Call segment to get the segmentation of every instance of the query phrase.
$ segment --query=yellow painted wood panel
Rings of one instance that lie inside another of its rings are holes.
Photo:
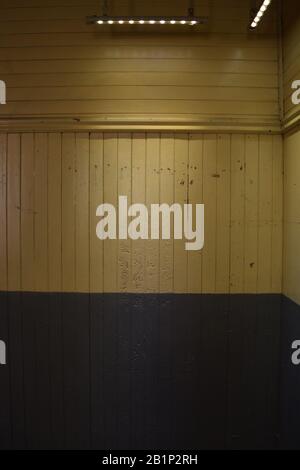
[[[54,100],[54,101],[45,100],[38,102],[18,102],[10,103],[0,108],[0,116],[4,117],[8,115],[28,116],[28,114],[36,116],[45,116],[44,112],[47,110],[48,114],[55,116],[63,115],[67,112],[74,116],[84,116],[84,115],[100,117],[107,114],[111,115],[117,113],[121,114],[129,120],[131,114],[138,115],[158,115],[163,117],[168,114],[171,119],[176,114],[201,114],[206,117],[218,115],[223,117],[226,122],[228,115],[228,109],[230,109],[230,116],[237,118],[251,116],[253,120],[255,116],[266,117],[270,119],[275,116],[278,108],[277,102],[241,101],[225,102],[208,100],[199,102],[192,100],[101,100],[86,100],[81,102],[79,107],[77,100],[69,100],[67,106],[65,101]]]
[[[188,175],[188,202],[193,205],[203,203],[203,145],[204,139],[202,134],[191,134],[189,137],[189,152]],[[188,293],[197,293],[201,292],[202,286],[202,263],[203,251],[188,252],[188,272],[187,276],[188,288]],[[196,214],[194,210],[192,214]]]
[[[108,203],[116,207],[118,203],[118,143],[117,134],[105,134],[104,139],[104,191],[103,195],[104,203]],[[116,292],[118,283],[118,271],[117,267],[118,263],[118,244],[117,240],[106,239],[103,244],[104,254],[104,292]]]
[[[292,0],[287,0],[283,2],[283,84],[284,114],[287,121],[294,116],[299,117],[300,106],[296,106],[292,103],[291,96],[295,90],[292,90],[292,82],[295,80],[300,80],[300,63],[299,59],[300,55],[300,25],[299,2]]]
[[[215,293],[216,291],[216,257],[217,225],[217,181],[218,177],[217,168],[217,136],[213,134],[211,135],[204,135],[203,164],[203,202],[205,206],[205,250],[203,250],[202,267],[202,292]]]
[[[34,188],[34,184],[35,162],[34,158],[35,140],[34,133],[21,134],[21,281],[22,289],[25,291],[31,290],[35,283],[34,245]]]
[[[16,61],[23,60],[38,60],[77,59],[112,59],[116,60],[125,59],[157,59],[155,60],[176,59],[215,60],[263,61],[268,62],[277,62],[277,52],[276,48],[247,48],[241,49],[238,56],[233,48],[220,45],[218,48],[212,48],[208,46],[199,46],[195,45],[189,48],[178,45],[176,47],[166,46],[142,46],[138,44],[114,46],[112,41],[112,45],[84,46],[56,46],[39,48],[35,47],[12,47],[8,48],[2,47],[0,50],[0,60],[12,60]]]
[[[89,266],[90,253],[89,232],[89,174],[90,164],[89,160],[90,150],[89,146],[90,144],[89,133],[78,133],[76,136],[76,153],[75,176],[75,230],[76,238],[75,242],[76,256],[76,282],[75,287],[77,291],[89,291],[89,273],[90,275]]]
[[[7,290],[86,292],[250,293],[281,292],[282,262],[282,145],[280,136],[213,134],[114,133],[30,133],[26,134],[0,134],[1,160],[5,162],[1,184],[7,187],[7,193],[2,193],[0,206],[7,229],[7,238],[1,237],[1,252],[7,259]],[[201,252],[186,252],[183,240],[149,240],[100,240],[96,237],[97,207],[104,202],[117,206],[120,194],[128,197],[128,203],[142,203],[149,207],[155,203],[205,203],[205,245]],[[2,270],[2,289],[6,288],[6,266]],[[297,209],[297,204],[290,198],[293,214]]]
[[[245,135],[233,135],[231,145],[231,205],[230,222],[231,226],[230,251],[230,293],[236,293],[244,291],[244,276],[245,254],[246,249],[245,242],[245,207],[246,203],[245,186]],[[250,160],[253,155],[249,155]]]
[[[299,304],[300,304],[300,232],[300,165],[299,153],[300,149],[300,131],[291,135],[285,137],[284,146],[284,257],[283,280],[283,293]]]
[[[169,59],[120,59],[116,60],[112,59],[66,59],[64,60],[55,60],[26,61],[22,60],[13,62],[6,60],[0,62],[0,73],[26,74],[29,73],[42,73],[49,70],[49,73],[59,73],[114,72],[173,72],[177,73],[183,71],[193,73],[224,73],[239,73],[252,75],[263,74],[269,74],[271,79],[272,75],[277,75],[277,65],[276,61],[259,61],[227,60],[223,59],[215,60]]]
[[[273,177],[272,165],[273,161],[273,153],[274,149],[273,144],[273,140],[271,136],[260,136],[260,144],[259,149],[260,153],[259,164],[259,211],[258,250],[258,291],[264,293],[271,292],[271,285],[272,277],[270,276],[272,264],[272,231]]]
[[[11,73],[2,73],[1,77],[6,83],[10,96],[14,96],[13,93],[19,93],[20,97],[25,93],[25,89],[29,90],[33,88],[38,92],[40,88],[45,89],[51,88],[58,89],[62,86],[64,90],[70,90],[74,87],[81,88],[88,92],[89,87],[109,87],[118,90],[120,86],[127,87],[190,87],[191,91],[200,87],[206,87],[206,91],[209,87],[213,87],[220,93],[222,90],[225,95],[228,87],[232,90],[236,90],[236,93],[243,93],[247,96],[249,90],[256,90],[258,98],[266,90],[277,90],[278,84],[278,78],[276,74],[256,74],[254,82],[252,74],[235,73],[231,73],[224,70],[222,74],[194,72],[183,70],[178,75],[168,71],[164,72],[142,72],[138,70],[134,72],[88,72],[52,73],[47,74],[39,73],[34,74],[29,72],[23,75],[22,83],[20,83],[20,75]]]
[[[36,291],[43,291],[47,290],[48,282],[48,235],[47,231],[48,223],[48,201],[47,197],[48,173],[48,135],[45,133],[35,134],[34,159],[35,164],[34,177],[34,243],[35,281]],[[59,238],[59,232],[55,235]]]
[[[266,121],[279,124],[277,14],[276,2],[272,5],[257,33],[249,34],[249,0],[208,0],[195,2],[195,13],[208,17],[208,24],[193,28],[174,25],[156,26],[144,25],[111,27],[87,24],[86,17],[100,12],[102,3],[91,0],[85,2],[74,0],[41,3],[35,1],[9,4],[3,0],[0,6],[0,77],[7,82],[7,105],[0,108],[0,119],[23,117],[30,119],[34,130],[34,117],[42,116],[48,123],[55,115],[64,120],[89,116],[95,119],[111,119],[121,114],[133,123],[137,115],[158,116],[162,119],[181,114],[183,120],[188,121],[187,115],[197,114],[201,121],[224,119],[230,123],[234,119],[250,118],[255,122]],[[110,3],[110,12],[119,14],[168,15],[172,14],[185,15],[189,6],[189,1],[172,0],[145,2],[132,2],[116,0]],[[91,123],[89,130],[98,130]]]
[[[131,134],[119,134],[118,139],[118,195],[127,197],[128,206],[132,203],[132,141]],[[118,247],[118,290],[121,292],[129,292],[132,288],[132,272],[131,253],[132,247],[130,238],[127,240],[119,240]]]
[[[47,189],[47,209],[48,213],[47,230],[48,247],[47,251],[48,261],[48,287],[50,291],[59,292],[62,290],[62,135],[59,133],[50,133],[48,136],[48,156],[47,179],[48,184]]]
[[[159,134],[152,134],[147,134],[146,149],[146,205],[149,211],[151,208],[151,204],[160,204],[160,147],[161,143]],[[145,244],[146,256],[146,288],[147,292],[155,293],[159,292],[160,252],[159,248],[160,244],[160,240],[150,240]]]
[[[68,292],[73,292],[76,287],[76,230],[75,207],[75,167],[76,149],[75,134],[72,133],[68,134],[66,133],[62,135],[62,172],[61,176],[62,180],[62,260],[62,290]]]
[[[160,166],[159,170],[160,174],[160,204],[173,204],[174,200],[174,186],[175,164],[175,149],[174,134],[161,134],[160,153]],[[159,274],[160,277],[159,292],[173,292],[174,286],[173,272],[174,262],[174,244],[173,240],[164,240],[160,239]]]
[[[271,271],[272,275],[271,284],[271,288],[272,292],[279,292],[282,288],[282,283],[283,243],[283,187],[282,182],[284,177],[283,158],[283,153],[282,138],[279,136],[273,136],[273,179],[272,208],[273,212],[272,217],[273,224],[272,229],[272,264]]]
[[[245,289],[246,293],[256,293],[258,286],[257,282],[258,272],[258,265],[259,261],[258,256],[258,218],[259,192],[259,182],[258,178],[259,170],[259,161],[260,157],[259,148],[259,137],[255,135],[246,135],[245,150],[245,224],[244,228],[245,232],[244,251],[245,249],[243,275],[245,283]],[[242,205],[241,201],[238,205]]]
[[[7,137],[8,141],[7,146],[7,263],[8,289],[12,291],[21,289],[21,136],[18,134],[9,134]]]
[[[0,290],[7,290],[7,219],[6,215],[7,199],[7,135],[3,134],[0,137],[0,222],[0,286]]]
[[[89,178],[90,196],[90,227],[89,231],[90,243],[90,258],[89,262],[90,278],[90,288],[92,292],[103,292],[104,284],[104,257],[103,244],[99,242],[95,235],[95,230],[98,220],[96,213],[97,208],[99,205],[104,203],[104,154],[103,133],[94,133],[90,135],[90,174]]]
[[[132,204],[146,204],[146,141],[144,132],[139,134],[133,134],[132,151],[132,195]],[[131,259],[132,279],[132,288],[133,292],[146,292],[146,275],[145,240],[139,239],[132,241],[132,255]]]
[[[188,164],[189,146],[188,135],[184,134],[175,136],[174,159],[174,203],[179,204],[183,207],[184,205],[188,203],[188,188],[189,184],[188,175]],[[185,249],[185,240],[174,240],[174,293],[187,292],[187,268],[188,264],[187,252]]]
[[[70,101],[75,100],[79,101],[96,100],[170,100],[182,101],[186,100],[205,101],[248,101],[277,102],[278,96],[278,91],[275,87],[271,88],[263,87],[259,88],[227,87],[211,87],[168,86],[144,86],[140,84],[133,86],[124,86],[120,85],[116,86],[62,87],[48,87],[32,88],[28,87],[22,88],[14,88],[9,91],[10,100],[14,102],[31,101],[35,102],[45,100],[45,91],[47,91],[47,101]]]
[[[216,167],[217,195],[216,224],[216,230],[217,234],[216,243],[216,293],[229,292],[230,275],[230,203],[230,179],[231,167],[230,163],[231,145],[231,135],[217,135],[217,158]]]

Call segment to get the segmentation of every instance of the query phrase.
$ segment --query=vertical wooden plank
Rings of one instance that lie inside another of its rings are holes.
[[[132,149],[132,203],[145,204],[145,192],[146,170],[146,154],[145,133],[140,134],[133,134]],[[132,272],[133,292],[145,292],[145,241],[140,239],[134,241],[132,244]]]
[[[81,293],[62,294],[63,330],[63,353],[64,383],[64,392],[65,448],[70,449],[81,449],[86,450],[90,448],[90,395],[91,397],[90,380],[90,310],[89,295]]]
[[[1,394],[0,417],[0,449],[11,449],[12,443],[12,425],[11,421],[12,397],[10,387],[10,369],[11,365],[9,355],[8,357],[9,333],[8,298],[7,293],[7,216],[6,208],[7,172],[7,134],[0,134],[0,340],[4,342],[5,346],[6,366],[0,366],[0,386]]]
[[[8,356],[9,334],[8,299],[8,293],[0,291],[0,328],[1,350],[2,353],[2,341],[4,341],[6,365],[0,365],[0,387],[1,393],[0,420],[0,450],[12,450],[12,418],[11,414],[12,404],[12,399],[10,379],[11,370],[10,356]],[[1,135],[0,137],[0,143],[1,141]],[[1,153],[0,158],[1,160]]]
[[[99,240],[96,235],[96,228],[98,221],[96,214],[97,207],[104,202],[103,197],[104,184],[103,179],[103,133],[94,133],[90,135],[90,216],[90,288],[91,292],[103,292],[103,280],[104,282],[103,271],[104,266],[103,263],[104,259],[103,248],[103,241]]]
[[[272,231],[272,246],[271,289],[272,293],[282,293],[283,244],[283,232],[282,228],[283,222],[283,161],[282,140],[282,136],[273,136],[273,184],[272,205],[273,211],[272,218],[273,216]]]
[[[20,191],[21,173],[21,157],[20,134],[8,134],[7,161],[7,246],[8,268],[8,290],[13,291],[20,291],[21,287],[21,238],[20,231],[21,225],[20,221],[21,217],[21,195]],[[19,449],[25,447],[24,379],[23,372],[24,359],[23,354],[23,348],[21,298],[20,294],[14,293],[8,295],[9,333],[9,341],[10,355],[9,359],[11,368],[10,380],[11,384],[12,420],[13,426],[12,430],[13,448]]]
[[[90,255],[89,242],[89,134],[77,133],[76,136],[76,153],[75,176],[75,219],[76,227],[75,231],[76,235],[75,244],[75,257],[76,263],[75,288],[77,292],[89,292],[89,259]]]
[[[62,286],[62,154],[62,136],[58,133],[50,133],[48,137],[48,222],[47,220],[48,228],[48,288],[50,292],[61,292]]]
[[[63,318],[64,312],[62,306],[62,298],[63,294],[58,291],[57,295],[48,294],[48,314],[49,336],[49,370],[50,379],[49,390],[51,410],[50,417],[51,445],[53,449],[63,449],[64,445],[65,422],[64,405],[64,389],[65,385],[64,374],[64,360],[63,325]]]
[[[244,293],[244,271],[245,239],[245,153],[245,136],[241,135],[232,135],[231,160],[231,243],[230,250],[231,254],[230,269],[230,293]]]
[[[31,268],[34,272],[34,283],[33,290],[43,292],[29,297],[29,302],[23,301],[23,307],[30,310],[25,320],[24,331],[27,335],[26,344],[30,339],[34,344],[32,351],[24,344],[24,362],[26,375],[30,375],[33,380],[33,384],[25,378],[27,406],[35,408],[35,414],[31,417],[35,420],[33,431],[36,436],[30,436],[36,449],[46,449],[50,447],[50,437],[51,421],[49,362],[49,331],[48,305],[46,293],[48,284],[48,271],[47,261],[48,257],[47,222],[47,172],[48,136],[44,133],[36,133],[34,137],[34,253],[34,264]],[[31,392],[34,383],[34,393]],[[30,365],[34,363],[34,368]]]
[[[146,205],[150,214],[151,204],[159,204],[160,159],[160,134],[147,134],[146,147]],[[158,293],[159,289],[159,240],[149,240],[146,244],[146,292]],[[151,235],[150,230],[149,232],[149,238]]]
[[[48,265],[47,267],[48,255],[47,250],[48,250],[47,227],[48,218],[47,211],[47,175],[48,141],[47,133],[37,133],[35,136],[35,153],[34,157],[35,161],[34,194],[34,260],[35,290],[39,291],[46,292],[48,285]]]
[[[175,161],[174,166],[175,170],[174,181],[174,202],[181,205],[182,209],[182,217],[183,215],[183,206],[187,203],[188,195],[188,134],[175,135],[175,145],[174,149]],[[184,232],[182,240],[174,240],[174,293],[187,293],[187,252],[185,249],[185,245]]]
[[[75,186],[74,182],[75,160],[75,135],[72,133],[66,133],[62,135],[62,290],[65,292],[71,292],[75,290],[75,274],[76,270],[75,253],[75,241],[76,237],[75,226]]]
[[[131,178],[131,173],[132,143],[130,134],[120,134],[118,137],[118,196],[127,196],[128,208],[131,203],[131,187],[132,183]],[[130,292],[132,282],[131,275],[131,239],[119,240],[118,249],[118,292]]]
[[[199,134],[191,134],[189,137],[189,170],[188,193],[188,202],[194,206],[203,202],[203,136]],[[202,285],[202,257],[203,250],[199,251],[188,252],[188,293],[201,293]]]
[[[174,134],[162,134],[161,137],[160,160],[160,204],[172,204],[174,201],[174,143]],[[173,292],[174,271],[173,268],[174,264],[173,247],[173,239],[169,240],[160,240],[160,292]]]
[[[62,359],[64,354],[63,343],[63,317],[61,291],[62,289],[62,135],[59,133],[50,133],[48,136],[48,288],[50,292],[56,292],[58,295],[49,295],[48,301],[49,345],[50,394],[51,406],[51,443],[53,448],[58,449],[62,449],[64,445],[64,362]]]
[[[273,145],[272,136],[260,136],[260,148],[259,171],[259,213],[258,254],[258,289],[260,293],[267,293],[271,292],[271,279],[272,257],[272,202],[273,180]]]
[[[284,141],[284,266],[283,273],[284,283],[283,290],[284,294],[294,301],[300,304],[299,273],[300,246],[299,242],[300,236],[300,224],[299,209],[300,187],[299,177],[300,171],[300,160],[298,156],[298,150],[300,146],[300,132],[286,137]]]
[[[132,296],[124,295],[114,295],[114,299],[111,303],[112,310],[116,309],[115,324],[114,321],[114,316],[110,316],[110,321],[105,323],[107,327],[116,327],[119,339],[116,344],[117,358],[115,369],[115,375],[110,378],[117,381],[116,393],[113,393],[113,402],[116,398],[117,409],[113,414],[113,421],[116,425],[118,430],[118,437],[117,439],[119,448],[129,448],[131,439],[131,420],[132,414],[128,404],[132,398],[132,372],[121,374],[123,370],[131,371],[132,365],[131,353],[132,341],[132,311],[131,306]],[[132,173],[132,141],[131,134],[118,134],[118,196],[127,196],[128,207],[131,203]],[[132,282],[131,269],[132,244],[137,242],[132,242],[129,238],[125,240],[119,238],[118,247],[118,292],[127,293],[131,291]],[[110,410],[107,410],[107,417]],[[109,425],[108,429],[112,429]]]
[[[20,184],[21,177],[20,142],[20,136],[17,134],[8,134],[8,155],[7,166],[8,176],[7,199],[7,231],[8,253],[8,289],[12,291],[16,290],[20,290],[21,284],[21,259],[20,216],[21,203]]]
[[[22,291],[30,291],[34,290],[34,206],[34,164],[34,135],[31,133],[21,135],[21,267]]]
[[[217,138],[217,223],[216,252],[216,293],[229,293],[230,263],[230,178],[230,174],[231,170],[230,165],[231,140],[230,135],[218,135]]]
[[[217,197],[217,163],[216,159],[217,149],[217,142],[216,135],[212,134],[204,135],[203,166],[203,199],[205,207],[205,245],[203,250],[202,271],[202,293],[215,293],[216,287],[216,242],[217,228],[216,224],[217,220],[217,207],[216,203]]]
[[[259,154],[259,137],[255,135],[246,135],[245,152],[245,165],[246,169],[245,188],[245,244],[244,248],[245,252],[244,272],[245,286],[245,293],[257,293],[258,255],[258,196]]]
[[[7,291],[7,209],[6,211],[7,203],[7,134],[0,134],[0,222],[1,220],[0,227],[0,291]]]
[[[106,134],[104,137],[104,202],[111,204],[116,208],[118,203],[118,177],[117,173],[118,165],[118,143],[117,134]],[[108,293],[117,291],[117,284],[118,240],[104,240],[104,292]]]

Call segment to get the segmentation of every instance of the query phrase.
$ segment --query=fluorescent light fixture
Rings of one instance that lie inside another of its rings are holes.
[[[104,26],[107,25],[145,25],[151,25],[155,24],[162,25],[171,25],[178,24],[182,25],[193,26],[202,24],[206,24],[208,21],[208,17],[198,17],[191,14],[186,16],[170,17],[146,17],[148,16],[143,17],[141,16],[137,17],[115,16],[111,16],[105,15],[88,17],[86,21],[90,24],[96,24]]]
[[[255,15],[252,21],[251,22],[251,26],[250,24],[251,29],[255,29],[256,28],[263,17],[268,8],[271,3],[272,0],[264,0],[264,2],[262,3],[260,8]]]

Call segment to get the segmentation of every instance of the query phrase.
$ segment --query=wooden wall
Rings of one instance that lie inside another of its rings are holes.
[[[285,199],[284,210],[284,217],[285,221],[284,226],[284,292],[287,296],[300,303],[300,248],[299,244],[300,236],[300,161],[299,157],[300,147],[300,131],[291,135],[285,137],[284,152],[284,165],[285,169],[284,192]]]
[[[0,202],[1,225],[0,230],[0,290],[87,292],[268,293],[281,293],[282,211],[282,153],[280,136],[192,134],[153,134],[23,133],[25,134],[0,134],[1,197]],[[148,204],[158,202],[205,203],[205,246],[203,252],[186,252],[182,241],[101,241],[96,238],[96,207],[104,201],[116,204],[118,195],[128,195],[129,201]]]
[[[292,0],[288,0],[283,3],[284,11],[284,29],[283,44],[284,72],[285,108],[285,122],[288,126],[290,122],[294,127],[290,133],[285,135],[284,142],[284,170],[285,174],[284,187],[284,216],[285,220],[284,227],[284,293],[295,301],[300,303],[300,252],[299,248],[300,194],[300,184],[299,186],[300,172],[299,158],[300,150],[300,135],[299,126],[300,106],[296,106],[292,103],[291,98],[292,92],[291,85],[294,80],[300,80],[300,20],[299,3]]]
[[[68,124],[79,127],[81,122],[89,122],[91,126],[101,122],[116,122],[116,128],[120,129],[120,123],[140,122],[150,124],[154,122],[178,124],[203,123],[208,126],[225,122],[232,127],[239,124],[252,126],[259,132],[262,126],[265,130],[279,126],[278,87],[278,55],[276,31],[276,4],[268,13],[258,33],[250,33],[248,29],[250,7],[249,0],[201,0],[195,2],[197,14],[208,16],[209,25],[198,28],[198,33],[189,32],[182,35],[183,28],[159,28],[149,35],[149,26],[130,29],[114,27],[104,33],[102,27],[86,24],[86,16],[100,13],[100,1],[66,0],[62,3],[57,0],[45,0],[42,4],[36,0],[30,0],[25,3],[20,0],[0,0],[0,77],[7,82],[7,105],[0,107],[1,126],[11,130],[14,125],[34,127],[32,119],[49,128],[56,122],[56,129],[63,130]],[[112,1],[112,12],[152,14],[186,14],[188,1],[156,1],[150,2],[124,2]],[[11,117],[20,118],[15,125]]]
[[[287,125],[298,119],[300,114],[300,105],[295,106],[292,102],[292,84],[294,80],[300,80],[300,23],[299,2],[296,0],[285,0],[283,3],[283,84],[284,106],[284,116],[285,124]]]

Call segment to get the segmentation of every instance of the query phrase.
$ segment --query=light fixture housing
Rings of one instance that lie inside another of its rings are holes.
[[[204,24],[208,23],[208,17],[200,17],[192,15],[186,16],[172,16],[168,17],[156,16],[113,16],[103,15],[101,16],[92,16],[87,18],[87,22],[90,24],[97,24],[102,26],[109,25],[116,25],[120,26],[125,25],[140,25],[138,26],[160,25],[164,26],[177,24],[175,25],[195,26]]]
[[[258,26],[264,15],[268,9],[272,2],[272,0],[264,0],[261,5],[258,11],[254,11],[252,15],[252,17],[250,25],[250,29],[253,30]]]

